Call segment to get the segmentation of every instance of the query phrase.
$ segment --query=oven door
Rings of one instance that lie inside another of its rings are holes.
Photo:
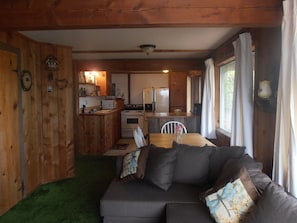
[[[129,115],[125,115],[122,119],[122,128],[129,129],[134,129],[138,127],[139,126],[143,126],[143,117],[141,116],[135,115],[137,116]]]
[[[143,129],[144,123],[144,119],[143,115],[135,115],[129,114],[131,115],[126,114],[122,114],[121,121],[121,133],[122,137],[133,137],[133,130],[137,128],[138,126],[142,129]]]

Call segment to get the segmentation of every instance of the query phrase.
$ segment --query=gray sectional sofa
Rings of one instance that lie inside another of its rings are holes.
[[[297,215],[297,202],[295,198],[285,193],[282,189],[272,182],[270,178],[262,172],[262,164],[254,160],[246,154],[244,147],[197,147],[180,144],[174,142],[171,149],[157,148],[153,145],[148,146],[142,151],[146,150],[146,157],[140,160],[145,160],[142,171],[146,174],[139,175],[135,175],[121,179],[117,178],[113,180],[102,198],[100,202],[100,213],[103,219],[104,223],[158,223],[162,222],[173,223],[189,223],[193,222],[206,223],[211,223],[215,222],[209,211],[204,199],[206,195],[215,191],[223,185],[238,178],[243,168],[247,170],[249,176],[257,190],[259,196],[255,206],[259,203],[260,207],[254,207],[252,213],[247,216],[247,222],[276,222],[273,209],[285,204],[278,204],[267,211],[270,216],[270,221],[257,220],[257,218],[265,216],[265,203],[261,203],[262,196],[267,197],[273,200],[272,195],[278,190],[276,194],[286,200],[290,200],[289,204],[291,208],[286,208],[283,213],[290,217],[285,221],[278,221],[288,223],[295,222]],[[117,162],[118,177],[119,176],[123,165],[123,157],[118,157]],[[277,201],[283,201],[280,197]],[[289,220],[294,218],[294,222]],[[268,202],[272,203],[268,198]],[[266,191],[268,187],[270,190]]]

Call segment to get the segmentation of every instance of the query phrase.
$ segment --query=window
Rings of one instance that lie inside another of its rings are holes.
[[[220,129],[221,129],[229,133],[231,133],[231,124],[233,97],[234,86],[235,66],[235,61],[232,61],[220,67],[220,118],[219,125]]]
[[[195,75],[197,76],[192,76],[190,79],[190,84],[191,90],[190,88],[190,93],[186,95],[191,95],[190,106],[191,110],[190,111],[196,114],[200,114],[201,112],[202,94],[202,76],[201,76]]]

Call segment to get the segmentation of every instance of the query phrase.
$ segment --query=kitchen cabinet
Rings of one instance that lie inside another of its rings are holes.
[[[176,109],[181,109],[182,112],[186,112],[186,101],[187,103],[186,97],[187,87],[186,89],[187,83],[187,77],[186,73],[182,72],[170,72],[169,77],[169,87],[170,93],[169,100],[170,112],[172,112]]]
[[[145,120],[147,120],[148,132],[149,133],[160,133],[161,128],[163,124],[169,121],[178,121],[182,123],[186,126],[188,133],[200,133],[200,117],[201,116],[183,112],[179,114],[173,113],[146,113],[145,116]]]
[[[98,114],[83,114],[79,115],[79,139],[78,154],[85,155],[102,155],[108,150],[119,140],[120,136],[119,128],[120,109],[115,109],[109,111]]]

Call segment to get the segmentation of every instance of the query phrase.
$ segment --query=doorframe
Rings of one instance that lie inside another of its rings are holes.
[[[25,191],[26,183],[25,160],[24,139],[24,128],[23,124],[22,101],[22,89],[20,81],[21,73],[21,52],[19,48],[14,47],[2,42],[0,42],[0,50],[7,51],[13,53],[17,55],[17,70],[14,71],[17,73],[18,85],[18,111],[19,127],[20,147],[20,165],[21,169],[22,187],[22,197],[24,198],[26,195],[26,189]]]

